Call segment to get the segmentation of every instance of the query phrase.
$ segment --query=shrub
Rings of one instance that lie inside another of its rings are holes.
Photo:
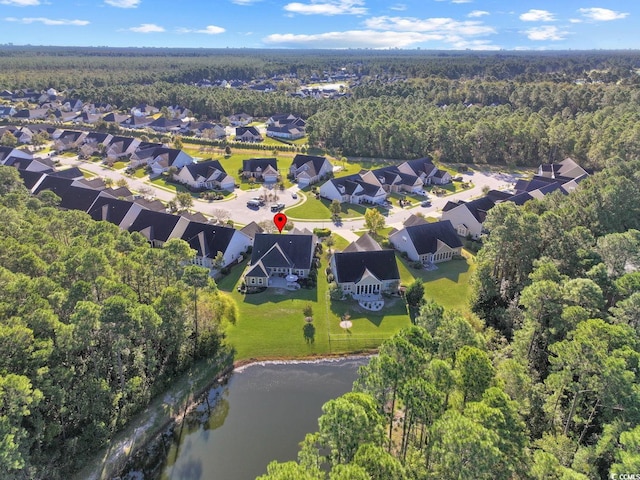
[[[328,228],[313,228],[313,233],[320,238],[327,237],[331,234],[331,230]]]

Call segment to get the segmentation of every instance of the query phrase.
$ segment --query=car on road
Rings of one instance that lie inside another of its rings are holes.
[[[421,204],[422,207],[427,207],[431,206],[431,201],[429,200],[424,200],[426,201],[422,201]]]
[[[293,199],[297,199],[298,198],[297,193],[293,192],[295,193],[292,193],[292,197]]]
[[[278,203],[271,206],[271,211],[274,212],[278,212],[284,209],[285,207],[286,206],[282,203]]]
[[[252,200],[247,201],[247,207],[253,209],[258,209],[260,208],[262,204],[261,202],[254,199],[250,199]]]
[[[261,206],[265,205],[263,198],[259,197],[253,197],[250,201],[258,202],[259,206]]]

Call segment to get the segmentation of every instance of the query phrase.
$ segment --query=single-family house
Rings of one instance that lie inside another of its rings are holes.
[[[141,143],[139,139],[131,137],[113,136],[107,145],[106,152],[106,157],[111,160],[115,160],[132,154],[137,150]]]
[[[450,221],[458,234],[463,237],[470,236],[475,239],[479,238],[483,230],[482,226],[485,220],[488,211],[495,206],[495,202],[488,197],[483,197],[467,202],[448,202],[443,209],[441,219]]]
[[[213,262],[219,252],[222,252],[223,260],[221,267],[225,267],[243,259],[243,256],[251,246],[251,240],[248,236],[233,228],[226,226],[191,221],[185,230],[181,237],[185,241],[196,251],[196,255],[192,263],[212,269],[216,267]]]
[[[235,141],[249,142],[254,143],[263,141],[263,138],[257,128],[252,126],[248,127],[236,127]]]
[[[154,147],[136,151],[131,158],[131,165],[133,168],[145,164],[150,167],[153,173],[158,175],[169,170],[169,168],[174,167],[179,170],[189,164],[193,163],[193,158],[182,150],[164,147]]]
[[[204,137],[210,139],[222,139],[226,137],[226,130],[224,126],[220,124],[216,124],[209,122],[201,121],[203,122],[192,122],[188,125],[187,129],[191,134],[195,136]]]
[[[160,132],[177,132],[181,129],[183,124],[180,119],[170,119],[163,117],[159,117],[149,124],[149,127],[154,130]]]
[[[397,291],[400,283],[400,277],[395,252],[389,248],[369,251],[346,251],[334,254],[331,259],[331,269],[337,284],[343,292],[357,296],[377,296],[383,293]]]
[[[455,228],[449,220],[432,223],[428,222],[406,226],[402,229],[390,235],[389,240],[396,249],[407,254],[408,258],[414,261],[418,261],[424,264],[433,263],[438,263],[451,260],[455,256],[461,255],[462,243]]]
[[[302,138],[305,136],[305,129],[301,127],[297,126],[293,124],[289,124],[280,126],[273,125],[267,126],[266,130],[266,134],[268,137],[284,139],[289,140],[294,140]]]
[[[538,175],[541,176],[555,179],[559,177],[573,179],[589,174],[586,170],[579,165],[572,159],[568,157],[559,163],[543,164],[539,166]]]
[[[49,109],[45,108],[44,109],[38,108],[36,109],[22,109],[16,112],[12,117],[16,119],[29,120],[45,119],[49,114]]]
[[[82,144],[84,139],[88,134],[87,132],[65,130],[54,142],[54,147],[56,151],[60,152],[77,148]]]
[[[251,222],[241,229],[240,231],[244,234],[250,238],[251,242],[253,242],[255,238],[256,235],[260,233],[264,233],[264,229],[254,221],[251,221]]]
[[[277,163],[277,158],[251,158],[253,159],[243,160],[242,175],[245,178],[254,178],[258,180],[262,180],[266,183],[275,183],[279,179],[279,175]]]
[[[245,113],[234,114],[229,116],[229,121],[232,126],[245,126],[253,121],[253,117]]]
[[[116,199],[107,194],[101,192],[97,199],[91,206],[87,212],[94,220],[101,221],[107,221],[116,225],[122,228],[131,224],[137,216],[143,210],[141,206],[132,202],[124,200]]]
[[[297,154],[294,158],[290,167],[289,173],[298,184],[302,188],[319,181],[319,180],[332,173],[333,167],[326,157],[307,155],[301,154]]]
[[[160,111],[159,109],[153,106],[143,103],[136,106],[131,109],[131,116],[144,117],[154,115]]]
[[[105,152],[106,154],[107,147],[113,139],[113,135],[107,133],[91,132],[85,136],[79,149],[80,154],[86,157],[96,154]]]
[[[159,212],[151,210],[141,210],[131,222],[126,224],[121,224],[121,228],[128,230],[130,232],[137,232],[144,236],[153,247],[160,247],[169,240],[173,238],[181,238],[188,226],[190,222],[184,217],[163,212]]]
[[[272,277],[282,277],[285,281],[288,276],[294,276],[298,278],[307,278],[313,266],[313,257],[317,242],[317,238],[313,235],[304,235],[288,234],[284,235],[259,233],[255,236],[251,260],[244,277],[245,284],[249,287],[267,287],[272,284]]]
[[[17,110],[12,106],[0,106],[0,119],[11,117],[17,113]]]
[[[132,129],[138,129],[148,127],[155,119],[152,117],[134,115],[121,122],[120,124],[122,127]]]
[[[341,202],[353,203],[358,204],[362,203],[375,204],[380,204],[385,201],[387,194],[376,175],[370,171],[363,171],[358,174],[338,178],[330,179],[321,186],[319,191],[321,197],[330,200],[336,199]]]
[[[28,159],[34,158],[32,154],[16,148],[5,146],[0,146],[0,165],[4,165],[4,162],[11,157],[14,157]]]
[[[354,252],[373,251],[382,250],[382,248],[379,244],[369,233],[366,233],[361,236],[355,241],[348,245],[342,252]]]
[[[121,124],[131,117],[127,114],[122,114],[115,112],[111,112],[103,116],[103,121],[110,123],[114,123]]]
[[[435,184],[438,185],[443,185],[451,182],[451,175],[447,172],[437,168],[429,157],[422,158],[408,161],[402,163],[397,167],[400,172],[420,177],[424,184],[425,185]]]
[[[232,191],[235,187],[235,179],[228,175],[218,160],[210,160],[202,162],[189,164],[180,169],[178,173],[173,176],[176,180],[187,185],[195,189],[220,189]]]

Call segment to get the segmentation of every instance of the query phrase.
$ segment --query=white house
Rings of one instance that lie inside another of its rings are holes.
[[[325,157],[297,154],[293,160],[289,170],[289,173],[298,184],[300,188],[303,188],[318,181],[333,172],[333,166]]]
[[[214,225],[198,222],[190,222],[181,237],[185,241],[197,252],[193,262],[198,265],[208,268],[215,268],[213,261],[220,251],[223,255],[223,262],[221,266],[225,267],[243,259],[252,242],[248,236],[233,228],[226,226]]]
[[[320,188],[320,196],[325,199],[358,204],[362,203],[379,204],[385,201],[387,194],[376,176],[371,172],[366,172],[345,177],[341,177],[336,179],[331,179],[324,183]]]
[[[204,162],[194,163],[189,164],[180,169],[178,173],[173,176],[176,180],[189,186],[195,189],[207,188],[208,189],[220,189],[232,191],[235,187],[235,179],[226,173],[218,160],[209,160]]]
[[[464,237],[469,236],[475,239],[479,238],[483,230],[483,222],[485,221],[487,212],[495,205],[494,201],[488,197],[483,197],[467,202],[458,202],[460,203],[449,202],[444,206],[441,220],[449,220],[459,235]]]
[[[400,277],[394,250],[359,251],[336,253],[331,257],[331,269],[337,283],[343,292],[359,296],[364,295],[369,296],[397,290],[400,283]]]

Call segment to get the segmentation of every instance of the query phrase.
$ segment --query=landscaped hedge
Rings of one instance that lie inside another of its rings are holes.
[[[317,236],[321,238],[330,236],[332,231],[328,228],[313,228],[313,233]]]

